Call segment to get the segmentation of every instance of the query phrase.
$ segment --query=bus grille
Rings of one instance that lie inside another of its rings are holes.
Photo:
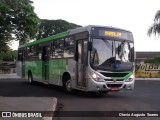
[[[108,73],[100,72],[101,74],[107,77],[124,77],[129,73]]]
[[[115,81],[112,79],[103,79],[106,81]],[[116,81],[124,81],[124,79],[116,79]]]
[[[108,87],[121,87],[123,85],[121,84],[107,84]]]

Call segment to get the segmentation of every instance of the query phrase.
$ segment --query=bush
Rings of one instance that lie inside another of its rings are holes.
[[[18,51],[11,51],[3,52],[4,51],[0,52],[0,60],[3,61],[1,60],[6,61],[14,61],[15,60],[17,55],[16,56],[17,52]]]
[[[149,58],[143,62],[147,63],[156,64],[160,64],[160,56],[158,56],[153,58]]]

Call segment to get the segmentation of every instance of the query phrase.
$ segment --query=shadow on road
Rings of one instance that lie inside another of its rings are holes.
[[[9,97],[27,97],[48,97],[59,96],[68,98],[72,97],[89,98],[98,98],[98,99],[106,97],[109,98],[124,97],[124,94],[117,93],[111,92],[107,93],[107,94],[95,92],[86,92],[75,90],[71,93],[66,93],[63,89],[63,88],[58,86],[52,85],[44,85],[46,84],[36,82],[33,84],[28,83],[28,81],[27,80],[17,79],[6,79],[4,80],[0,80],[0,96]]]

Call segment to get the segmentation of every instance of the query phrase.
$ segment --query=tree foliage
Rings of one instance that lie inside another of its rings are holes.
[[[158,64],[160,64],[160,56],[156,56],[158,57],[148,58],[146,61],[145,59],[145,63]]]
[[[159,9],[155,15],[154,19],[154,23],[152,25],[148,30],[148,34],[150,37],[152,33],[153,34],[156,36],[157,34],[160,35],[160,11]]]
[[[0,1],[0,51],[7,51],[9,49],[8,42],[12,40],[13,39],[11,33],[12,35],[12,23],[10,19],[11,19],[9,12],[10,14],[10,7],[1,0]]]
[[[68,29],[72,29],[77,28],[82,26],[78,25],[75,25],[77,24],[70,23],[64,20],[53,20],[41,19],[39,27],[39,31],[37,35],[37,39],[48,37],[48,36],[63,32],[67,31]]]
[[[34,12],[34,8],[32,5],[33,2],[29,0],[0,0],[0,35],[1,41],[6,43],[7,42],[14,39],[19,40],[19,43],[22,44],[30,40],[31,39],[35,38],[35,34],[37,33],[38,29],[39,18],[38,17]]]

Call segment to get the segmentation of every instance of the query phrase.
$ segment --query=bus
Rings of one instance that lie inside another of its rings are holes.
[[[58,86],[62,86],[68,93],[75,89],[83,91],[92,91],[97,92],[106,93],[110,91],[131,90],[131,92],[134,88],[135,79],[134,74],[135,67],[134,60],[135,56],[134,47],[134,41],[132,33],[130,31],[115,27],[92,25],[87,26],[69,30],[61,33],[44,38],[19,46],[18,50],[17,65],[17,73],[21,78],[28,79],[29,83],[37,82],[41,82],[45,84],[52,84]]]

